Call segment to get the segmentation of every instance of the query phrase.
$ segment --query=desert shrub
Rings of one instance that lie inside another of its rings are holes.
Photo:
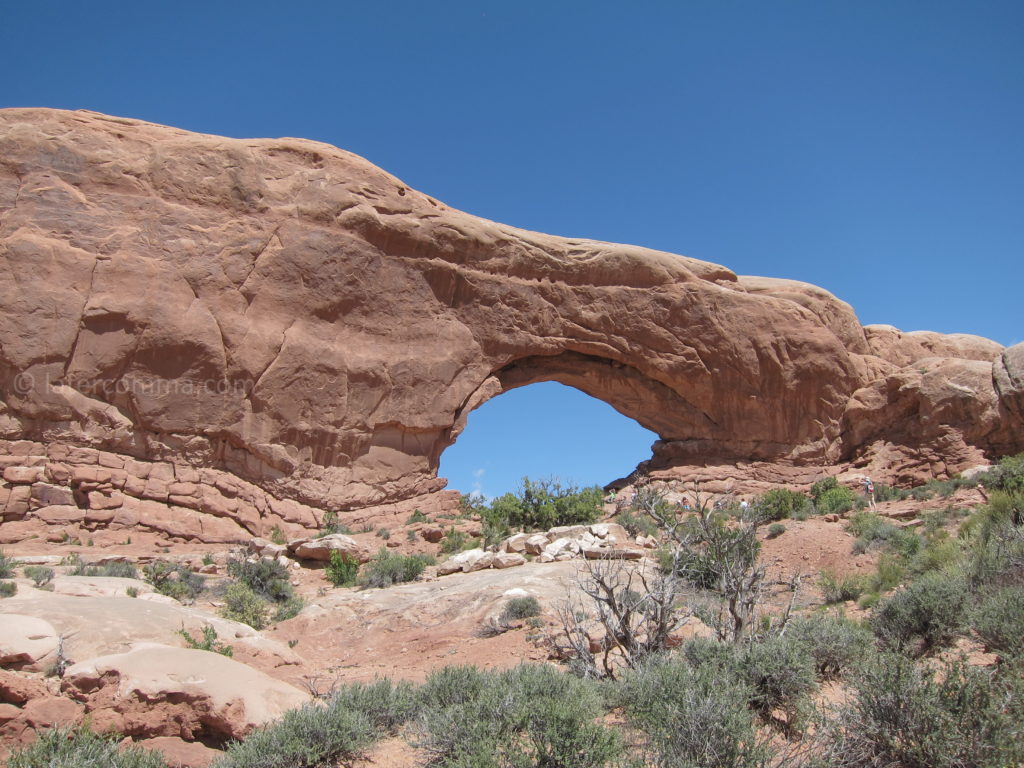
[[[283,531],[279,525],[274,525],[270,532],[270,541],[277,545],[284,545],[287,543],[287,539]]]
[[[786,526],[781,523],[772,523],[767,530],[767,538],[775,538],[783,534],[786,530]]]
[[[1005,656],[1017,656],[1024,653],[1024,592],[1018,587],[1007,587],[985,594],[971,613],[971,626],[989,651],[993,651]]]
[[[851,517],[846,529],[858,538],[853,547],[855,553],[860,554],[877,547],[884,547],[897,552],[904,557],[910,558],[917,553],[922,544],[921,537],[909,530],[899,528],[890,522],[871,512],[857,512]]]
[[[989,505],[981,509],[964,524],[960,533],[970,542],[965,565],[969,583],[973,590],[980,590],[987,587],[1024,585],[1024,526],[1013,524],[1013,499],[1006,494],[993,493]],[[1018,497],[1024,505],[1024,495]]]
[[[12,581],[0,581],[0,598],[11,597],[17,593],[17,584]]]
[[[48,567],[35,565],[33,566],[26,566],[23,570],[24,576],[32,580],[34,584],[37,588],[41,587],[49,583],[54,578],[55,574],[54,569]]]
[[[511,597],[506,603],[499,620],[504,623],[512,621],[526,619],[537,616],[541,613],[541,607],[537,599],[533,596]]]
[[[201,639],[194,638],[191,633],[182,626],[177,632],[184,640],[188,648],[213,652],[229,657],[233,656],[233,650],[232,646],[221,643],[213,626],[207,624],[202,627],[201,634]]]
[[[729,674],[735,674],[736,658],[736,646],[709,638],[701,637],[695,637],[687,641],[682,648],[682,655],[692,667],[711,667]]]
[[[839,487],[838,481],[836,477],[827,477],[814,483],[810,490],[812,501],[816,504],[824,493]]]
[[[874,632],[885,647],[918,655],[947,646],[956,638],[967,620],[968,592],[963,579],[954,575],[931,572],[880,602],[875,608],[871,621]]]
[[[353,586],[357,580],[359,566],[358,561],[335,549],[331,554],[330,559],[325,569],[326,577],[334,587]]]
[[[533,766],[592,768],[616,764],[623,753],[623,745],[617,733],[593,721],[601,712],[601,699],[594,684],[569,675],[547,665],[524,665],[500,672],[483,672],[466,667],[433,673],[420,691],[419,744],[430,756],[429,764],[435,766],[492,766],[496,767]]]
[[[243,741],[230,744],[225,754],[213,764],[213,768],[310,768],[350,763],[374,743],[377,737],[370,720],[365,713],[344,706],[314,702],[286,712],[280,720],[253,731]]]
[[[166,561],[156,561],[143,567],[143,578],[152,585],[157,592],[174,598],[181,601],[190,601],[195,599],[202,591],[205,585],[205,578],[199,574],[195,574],[186,567],[181,565],[176,566]]]
[[[36,741],[31,746],[16,748],[6,764],[12,768],[168,768],[162,754],[132,745],[119,747],[120,738],[114,735],[97,735],[85,727],[75,728],[58,727],[41,731]]]
[[[375,536],[384,540],[384,541],[388,541],[391,537],[391,533],[389,529],[385,527],[381,527],[376,530]]]
[[[387,679],[380,679],[370,683],[355,683],[341,686],[329,697],[329,706],[360,713],[366,717],[373,728],[381,732],[393,733],[416,714],[418,707],[416,691],[413,685],[407,681],[393,682]]]
[[[752,687],[751,705],[767,717],[773,709],[780,708],[789,713],[794,713],[802,702],[816,687],[815,660],[807,646],[786,636],[771,636],[759,642],[752,643],[740,652],[737,659],[738,668],[742,677]]]
[[[271,621],[275,623],[284,621],[292,618],[299,614],[305,606],[305,602],[301,597],[293,595],[292,597],[280,603],[273,604],[274,610]]]
[[[613,520],[621,526],[633,537],[640,535],[651,537],[660,538],[660,530],[655,522],[647,516],[642,514],[636,514],[632,509],[624,509]]]
[[[838,486],[824,491],[815,501],[815,508],[821,514],[833,514],[846,512],[853,508],[856,498],[854,492],[845,486]]]
[[[875,484],[875,497],[878,502],[901,500],[908,498],[910,494],[908,491],[888,485],[884,483],[879,482]]]
[[[718,768],[759,768],[765,764],[768,750],[759,740],[749,706],[753,691],[748,683],[731,674],[723,674],[715,664],[691,665],[682,660],[661,658],[651,660],[628,674],[614,690],[613,699],[623,709],[629,724],[647,736],[647,764],[661,768],[711,766]],[[730,646],[714,643],[729,650]]]
[[[882,654],[865,660],[852,679],[852,698],[820,736],[824,751],[822,764],[834,768],[876,768],[881,765],[905,768],[1006,768],[1024,761],[1024,743],[1020,738],[1020,722],[1024,712],[1024,695],[1019,675],[1001,675],[998,669],[970,666],[958,660],[936,669],[895,654]]]
[[[984,480],[986,486],[1005,491],[1009,493],[1014,492],[1024,494],[1024,452],[1015,456],[1005,457],[994,467],[988,472]]]
[[[906,569],[901,558],[897,555],[886,553],[880,556],[875,571],[868,576],[866,591],[875,595],[880,595],[897,587],[903,580],[906,574]]]
[[[855,574],[850,574],[844,577],[840,577],[830,570],[823,570],[820,575],[819,586],[826,604],[836,604],[851,600],[857,600],[866,590],[866,579],[862,576]]]
[[[458,530],[453,527],[450,527],[441,543],[441,552],[449,554],[463,551],[469,542],[469,537],[465,532]]]
[[[837,678],[865,655],[872,646],[872,636],[870,631],[847,619],[820,614],[815,614],[791,621],[787,628],[787,636],[796,642],[803,644],[808,650],[813,660],[815,671],[819,678],[828,680]]]
[[[220,612],[221,616],[227,619],[241,622],[259,630],[267,626],[269,611],[269,605],[263,600],[248,586],[241,582],[233,582],[228,587],[224,595],[224,605]]]
[[[17,560],[8,556],[0,549],[0,578],[11,578],[15,576],[15,569],[19,564]]]
[[[76,576],[99,577],[132,578],[138,578],[138,572],[133,564],[123,561],[114,561],[100,565],[88,565],[76,554],[72,554],[61,561],[63,565],[69,566],[68,575]],[[166,564],[168,568],[174,569],[170,564]]]
[[[775,521],[789,518],[795,513],[805,508],[809,502],[807,497],[803,494],[783,488],[769,490],[754,500],[754,508],[760,512],[764,519]]]
[[[960,545],[956,540],[944,535],[935,534],[910,559],[907,566],[908,572],[914,576],[918,576],[931,571],[947,570],[959,563],[962,558],[962,550]]]
[[[407,520],[406,523],[408,525],[427,522],[428,518],[421,510],[417,508]]]
[[[322,538],[329,535],[336,534],[343,534],[348,535],[352,533],[351,528],[339,521],[337,513],[333,511],[327,511],[324,515],[322,527],[316,538]]]
[[[243,583],[258,595],[274,602],[285,602],[293,597],[294,592],[289,579],[289,575],[286,567],[273,558],[263,558],[256,560],[244,560],[230,559],[227,564],[227,571],[229,575]]]
[[[500,530],[546,530],[557,526],[593,523],[600,517],[603,500],[602,490],[596,486],[580,489],[572,484],[564,486],[555,479],[530,480],[524,477],[517,493],[507,493],[493,500],[489,506],[480,508],[480,514],[488,529],[496,534]]]
[[[363,568],[358,581],[359,585],[365,588],[383,588],[416,579],[428,565],[433,563],[433,558],[425,555],[402,555],[382,549]]]

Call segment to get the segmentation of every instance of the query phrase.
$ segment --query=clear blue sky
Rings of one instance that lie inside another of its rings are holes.
[[[1024,339],[1020,293],[1024,275],[1024,2],[766,0],[669,2],[290,2],[136,2],[11,2],[0,17],[0,105],[85,108],[236,137],[299,136],[325,141],[363,155],[413,186],[467,211],[522,227],[558,234],[640,244],[720,263],[740,273],[794,278],[822,285],[853,305],[863,323],[887,322],[903,328],[976,333],[1009,345]],[[610,481],[647,457],[652,436],[585,395],[559,399],[560,386],[550,383],[503,395],[472,415],[465,436],[445,454],[441,471],[458,489],[501,493],[523,475],[556,474],[585,483]],[[554,452],[537,470],[530,463],[544,448]],[[582,437],[582,426],[596,422],[600,438]],[[478,431],[496,430],[492,442],[475,444]],[[527,430],[523,420],[550,406]]]

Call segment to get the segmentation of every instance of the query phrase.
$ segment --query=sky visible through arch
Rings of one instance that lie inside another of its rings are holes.
[[[831,0],[606,2],[599,0],[556,2],[308,2],[95,2],[7,3],[0,18],[0,105],[89,109],[235,137],[297,136],[324,141],[363,155],[415,188],[473,214],[552,234],[633,243],[723,264],[736,272],[804,280],[824,287],[852,304],[863,323],[984,335],[1006,345],[1024,340],[1020,293],[1024,262],[1024,2],[1003,0],[975,3],[940,0]],[[504,466],[520,466],[554,437],[513,428],[472,452]],[[630,471],[640,457],[614,439],[562,450],[562,455],[591,448],[618,467],[603,482]],[[481,461],[458,464],[446,453],[442,463],[455,488],[471,491]],[[553,414],[590,422],[585,395],[552,406]],[[510,393],[483,406],[507,410],[510,423],[525,419],[528,410]],[[488,412],[471,414],[465,442]],[[482,483],[488,495],[508,490],[497,481]],[[563,463],[545,474],[571,475]]]

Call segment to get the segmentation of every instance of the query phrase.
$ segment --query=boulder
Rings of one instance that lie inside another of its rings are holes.
[[[524,550],[526,554],[530,554],[537,555],[541,554],[549,542],[546,535],[542,534],[533,534],[526,539],[524,545]]]
[[[610,540],[616,542],[626,542],[630,540],[630,536],[624,527],[616,523],[601,523],[590,526],[590,533],[602,540]]]
[[[311,701],[309,694],[225,656],[214,652],[147,644],[126,653],[98,657],[70,666],[65,673],[61,688],[66,694],[86,704],[91,713],[109,710],[118,715],[125,735],[136,737],[171,736],[192,740],[209,739],[220,742],[242,738],[254,728],[277,719],[287,711]],[[159,718],[155,720],[149,715],[159,711]]]
[[[60,641],[56,630],[50,622],[33,616],[11,613],[6,613],[0,623],[0,665],[20,669],[42,670],[48,663],[55,661]]]
[[[522,554],[513,552],[498,552],[493,555],[492,564],[492,568],[501,569],[519,566],[525,564],[526,559]]]
[[[438,566],[438,575],[442,576],[462,571],[466,573],[489,568],[492,564],[494,555],[481,549],[471,549],[455,554]]]
[[[0,670],[0,702],[18,705],[23,705],[28,701],[35,698],[39,698],[49,695],[48,687],[40,680],[23,676],[7,670]]]
[[[349,536],[342,534],[331,534],[326,536],[314,539],[301,539],[289,542],[288,549],[293,556],[299,559],[313,560],[325,562],[330,560],[331,554],[337,551],[360,563],[367,563],[372,556],[368,550]]]
[[[499,549],[504,552],[513,553],[522,553],[526,551],[526,543],[532,536],[526,533],[518,533],[507,538],[499,544]]]
[[[40,698],[32,699],[25,704],[22,715],[28,725],[37,730],[63,725],[76,725],[82,722],[85,714],[84,708],[81,704],[66,697],[45,696]]]
[[[444,530],[440,527],[436,526],[427,526],[420,529],[419,534],[422,539],[430,543],[437,543],[441,541],[445,534]]]

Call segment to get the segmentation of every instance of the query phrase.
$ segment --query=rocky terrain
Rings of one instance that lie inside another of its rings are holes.
[[[525,232],[451,209],[350,153],[308,140],[231,140],[87,112],[0,110],[0,544],[9,559],[12,595],[0,598],[0,736],[4,750],[32,742],[51,725],[86,723],[164,752],[173,765],[206,766],[230,743],[344,683],[385,676],[419,681],[448,663],[504,668],[525,660],[561,662],[550,639],[561,631],[559,608],[578,591],[588,562],[623,563],[631,574],[653,573],[666,541],[650,531],[627,531],[620,516],[646,487],[681,505],[703,493],[726,506],[781,487],[804,494],[825,477],[857,489],[864,474],[906,487],[972,470],[1024,448],[1024,344],[1005,349],[989,339],[861,325],[849,304],[808,283],[736,275],[725,267],[648,249]],[[596,522],[518,532],[486,547],[486,520],[436,476],[440,455],[459,435],[471,410],[506,390],[544,380],[557,380],[600,398],[659,435],[648,461],[612,485]],[[773,612],[821,606],[823,570],[840,579],[876,572],[880,551],[860,545],[846,513],[810,515],[758,533],[759,561],[778,585],[807,577],[800,593],[765,592]],[[248,559],[282,568],[295,610],[254,626],[223,616],[238,564]],[[987,502],[985,491],[961,484],[942,502],[924,495],[879,503],[886,533],[929,529],[928,546],[956,533],[956,520],[932,524],[943,507],[964,512]],[[332,552],[364,566],[390,553],[436,557],[415,579],[383,590],[331,584]],[[541,611],[530,623],[501,619],[510,598],[537,598]],[[369,756],[376,764],[415,765],[422,757],[395,743]],[[694,617],[671,642],[711,631]],[[204,590],[167,589],[203,577]]]

